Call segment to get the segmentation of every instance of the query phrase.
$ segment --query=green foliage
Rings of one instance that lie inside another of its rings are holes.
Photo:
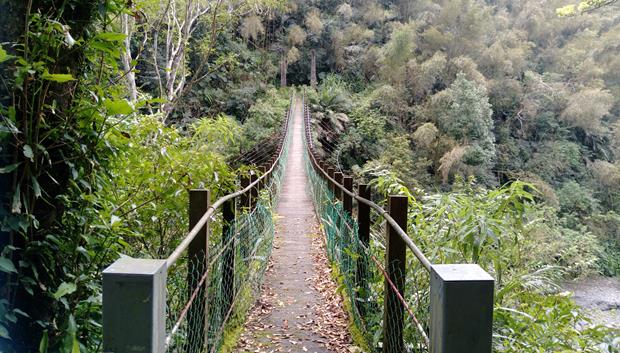
[[[165,103],[160,99],[150,99],[150,93],[158,93],[153,80],[179,67],[156,70],[144,62],[144,56],[152,56],[137,37],[118,32],[121,17],[131,17],[137,33],[160,30],[154,16],[149,17],[158,5],[147,1],[132,2],[111,0],[101,3],[79,0],[56,2],[46,0],[27,3],[30,11],[18,14],[28,23],[19,25],[25,31],[13,39],[10,52],[0,50],[4,86],[0,110],[0,171],[9,191],[1,196],[11,202],[0,207],[1,232],[8,232],[0,258],[0,289],[8,299],[0,302],[0,351],[8,346],[17,352],[92,352],[101,348],[101,271],[122,254],[144,257],[166,257],[187,229],[187,188],[208,187],[217,197],[233,188],[234,175],[224,161],[242,147],[245,132],[235,118],[218,114],[223,111],[234,112],[241,121],[257,97],[265,91],[274,72],[270,54],[251,51],[230,33],[213,36],[202,27],[196,30],[192,49],[180,65],[189,67],[202,77],[194,82],[187,76],[189,92],[182,92],[172,120],[179,126],[164,125],[164,116],[152,112]],[[287,100],[278,100],[277,94],[271,94],[278,120],[264,130],[272,131],[282,117]],[[137,99],[129,99],[125,80],[136,75],[140,89]],[[205,58],[203,50],[218,52],[202,72],[195,58]],[[121,71],[121,55],[129,49],[134,50],[127,71]],[[281,1],[251,1],[251,9],[257,11]],[[214,16],[215,22],[234,23],[234,13],[224,16]],[[263,122],[256,121],[254,130],[262,129]],[[204,43],[198,43],[199,32]],[[254,114],[262,114],[260,107]]]
[[[110,220],[110,224],[129,246],[130,255],[155,258],[165,258],[172,252],[186,233],[188,226],[187,211],[188,195],[187,190],[197,188],[209,188],[216,198],[234,188],[234,176],[225,163],[226,156],[235,151],[241,135],[241,127],[230,117],[222,116],[217,119],[201,119],[190,126],[191,134],[186,136],[173,127],[165,127],[157,116],[139,116],[124,124],[123,129],[115,132],[110,138],[117,147],[115,162],[111,166],[111,181],[96,195],[104,206],[100,217]]]
[[[108,232],[110,220],[102,221],[98,216],[100,206],[92,195],[106,183],[105,169],[113,149],[106,141],[105,136],[113,119],[122,119],[127,107],[121,104],[107,105],[103,102],[119,102],[124,98],[113,83],[117,70],[120,34],[91,35],[110,25],[111,21],[125,7],[121,1],[108,1],[95,12],[92,1],[69,1],[61,8],[51,7],[48,1],[37,2],[30,10],[21,42],[14,46],[15,54],[9,64],[10,76],[3,77],[4,84],[13,87],[10,97],[0,109],[3,118],[0,124],[2,144],[14,152],[11,166],[1,166],[5,173],[11,172],[10,208],[2,206],[0,222],[4,231],[12,233],[11,241],[2,253],[3,271],[8,271],[10,276],[1,289],[12,302],[4,303],[6,312],[0,319],[4,338],[10,336],[17,351],[30,351],[40,344],[44,351],[73,352],[92,350],[100,343],[100,283],[99,272],[124,245]]]
[[[340,77],[335,75],[327,75],[321,83],[318,89],[316,96],[312,95],[310,97],[311,102],[314,103],[312,107],[323,112],[333,112],[335,113],[342,112],[346,113],[350,111],[352,107],[352,103],[350,95],[348,91],[347,83]]]
[[[557,219],[553,211],[537,205],[528,190],[533,186],[519,181],[495,190],[484,189],[471,182],[457,181],[457,186],[452,192],[440,194],[428,194],[419,189],[412,191],[402,186],[402,182],[389,173],[380,174],[372,183],[384,194],[403,194],[409,197],[410,208],[408,234],[415,234],[417,244],[433,263],[478,263],[496,278],[494,329],[494,350],[501,352],[521,352],[535,349],[542,352],[563,350],[568,351],[601,352],[597,345],[605,343],[613,348],[614,332],[605,328],[583,325],[589,321],[566,293],[559,293],[558,281],[565,271],[575,276],[585,274],[595,269],[600,245],[591,234],[566,229],[558,231]],[[426,288],[427,279],[416,275],[419,270],[418,260],[408,257],[408,285],[418,288]],[[379,283],[374,290],[380,296],[381,290]],[[410,278],[415,281],[409,285]]]
[[[533,154],[526,164],[527,170],[532,170],[545,180],[552,181],[558,181],[578,177],[583,173],[585,168],[582,164],[582,153],[579,145],[568,141],[550,141],[540,146],[538,151]]]
[[[608,6],[613,4],[617,2],[617,0],[586,0],[580,2],[576,4],[567,5],[563,7],[556,9],[557,15],[563,17],[572,16],[588,12],[593,11],[602,7]]]
[[[249,115],[243,126],[243,136],[244,140],[243,145],[245,147],[251,146],[272,136],[274,132],[281,126],[283,117],[284,117],[289,104],[289,94],[284,90],[278,91],[274,89],[270,89],[264,97],[258,99],[249,109]]]
[[[450,100],[450,109],[444,114],[439,117],[440,126],[443,131],[461,143],[470,147],[463,158],[465,164],[473,166],[480,166],[488,168],[495,156],[495,148],[494,144],[492,112],[488,99],[484,90],[465,78],[465,74],[459,74],[449,90]]]
[[[596,345],[600,343],[609,344],[609,352],[617,352],[618,346],[612,347],[613,331],[598,327],[589,327],[582,330],[576,330],[575,327],[587,322],[574,302],[565,294],[545,295],[511,288],[517,292],[511,295],[511,301],[514,308],[500,306],[496,308],[494,318],[495,333],[494,338],[494,344],[500,352],[522,352],[527,351],[550,352],[589,352],[594,353],[604,351]]]
[[[384,48],[383,69],[383,76],[388,82],[395,83],[402,82],[404,75],[406,64],[413,57],[414,43],[413,39],[415,28],[413,24],[404,25],[394,30],[389,41]]]
[[[597,200],[592,197],[593,192],[573,181],[568,181],[561,186],[557,191],[561,210],[567,214],[573,214],[579,216],[586,216],[598,209],[598,205]]]

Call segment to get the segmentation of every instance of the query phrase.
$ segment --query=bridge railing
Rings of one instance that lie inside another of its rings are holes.
[[[274,154],[268,158],[260,157],[267,163],[252,166],[248,175],[241,176],[237,183],[239,190],[212,202],[210,191],[201,189],[189,191],[189,233],[167,259],[144,259],[120,258],[103,272],[103,351],[120,353],[133,352],[163,353],[168,352],[188,353],[217,352],[221,349],[225,332],[228,327],[243,323],[244,314],[252,303],[265,271],[272,249],[274,230],[274,216],[272,210],[278,203],[291,135],[292,95],[291,103],[278,136],[279,141]]]
[[[415,242],[415,235],[408,226],[409,213],[407,196],[391,195],[386,201],[387,210],[372,201],[372,191],[369,185],[353,185],[353,178],[338,171],[321,157],[314,145],[311,115],[304,98],[304,117],[306,152],[306,165],[316,212],[321,219],[326,238],[326,246],[329,260],[337,266],[355,326],[373,352],[487,353],[491,353],[494,279],[476,264],[432,264]]]

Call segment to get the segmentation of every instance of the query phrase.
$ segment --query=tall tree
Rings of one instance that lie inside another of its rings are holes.
[[[307,13],[305,20],[305,25],[308,31],[309,35],[309,40],[311,48],[310,51],[310,57],[311,61],[310,66],[310,81],[312,88],[316,89],[317,83],[318,83],[317,76],[317,72],[316,49],[320,44],[319,40],[324,26],[322,21],[320,17],[320,13],[318,9],[314,8]]]

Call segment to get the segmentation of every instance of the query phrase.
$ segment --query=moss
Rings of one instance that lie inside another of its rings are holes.
[[[356,324],[353,318],[353,309],[352,304],[350,299],[344,290],[345,286],[343,278],[339,271],[338,267],[330,261],[330,265],[332,270],[332,276],[337,283],[338,287],[337,291],[343,299],[343,304],[349,320],[348,328],[352,338],[354,344],[360,348],[365,352],[371,352],[364,334]]]
[[[239,296],[239,298],[231,318],[227,324],[223,334],[222,344],[220,352],[225,353],[233,351],[237,345],[240,336],[244,330],[244,325],[247,319],[247,314],[253,302],[254,302],[251,288],[245,286]]]

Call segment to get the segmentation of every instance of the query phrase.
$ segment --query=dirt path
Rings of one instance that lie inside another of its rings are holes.
[[[271,263],[265,278],[261,297],[252,309],[245,330],[240,337],[236,352],[341,352],[350,340],[347,330],[347,320],[342,308],[341,298],[335,293],[335,284],[332,289],[327,301],[321,288],[325,288],[324,283],[316,285],[318,279],[330,278],[329,269],[325,261],[316,261],[317,251],[315,242],[318,226],[311,199],[307,192],[308,182],[304,166],[302,132],[303,134],[303,115],[301,102],[297,100],[295,104],[293,126],[293,138],[290,147],[282,193],[277,212],[279,217]],[[340,331],[330,334],[326,329]]]

